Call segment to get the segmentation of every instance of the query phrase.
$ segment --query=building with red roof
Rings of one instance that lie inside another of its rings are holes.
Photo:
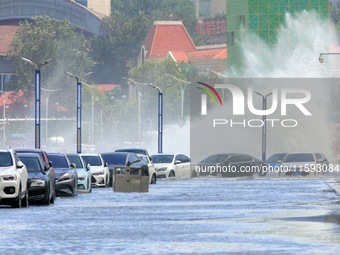
[[[203,46],[195,46],[185,27],[181,21],[156,21],[151,28],[145,40],[144,49],[145,49],[144,54],[145,58],[154,61],[160,61],[166,58],[170,58],[177,62],[183,62],[192,64],[197,68],[199,72],[208,73],[209,69],[218,72],[226,72],[226,67],[227,51],[226,44]],[[141,52],[138,63],[141,63]]]

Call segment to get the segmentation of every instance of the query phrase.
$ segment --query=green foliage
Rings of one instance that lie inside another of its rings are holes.
[[[122,77],[127,76],[128,70],[132,67],[136,66],[137,57],[148,33],[154,21],[161,20],[178,20],[182,21],[191,35],[195,35],[195,27],[196,23],[194,3],[186,0],[112,0],[112,13],[111,17],[103,19],[100,35],[95,37],[92,41],[91,53],[93,58],[97,63],[95,70],[96,75],[95,80],[101,83],[106,83],[110,82],[119,83],[122,81]]]
[[[29,59],[39,66],[48,59],[53,59],[50,63],[41,67],[41,86],[46,89],[59,89],[61,93],[56,93],[54,97],[56,101],[58,98],[64,102],[68,99],[69,103],[74,102],[76,85],[71,89],[70,84],[75,84],[75,79],[68,77],[64,74],[64,70],[70,72],[79,77],[83,77],[84,73],[90,71],[94,63],[88,55],[88,44],[84,37],[75,32],[68,21],[57,22],[48,17],[36,17],[31,22],[25,21],[20,24],[21,28],[16,34],[10,46],[8,57],[12,62],[17,74],[17,81],[14,88],[24,90],[26,95],[31,95],[35,90],[30,86],[34,84],[34,72],[35,68],[21,59],[24,58]]]
[[[97,63],[95,68],[96,80],[102,83],[112,83],[112,81],[118,83],[121,81],[122,77],[127,75],[128,70],[137,57],[140,47],[143,43],[149,28],[149,21],[142,15],[138,15],[131,17],[121,13],[118,13],[102,20],[101,35],[94,37],[92,41],[91,54]]]
[[[183,63],[177,63],[170,59],[166,59],[165,61],[159,62],[146,61],[144,65],[131,69],[129,76],[130,79],[139,83],[150,83],[160,88],[164,95],[164,119],[166,123],[173,122],[179,122],[181,118],[181,86],[185,86],[189,82],[194,82],[200,79],[197,74],[196,69],[189,64]],[[142,86],[142,104],[144,116],[153,116],[157,119],[157,106],[158,102],[157,91],[153,88],[149,86]],[[188,95],[189,88],[186,88],[184,96],[184,117],[189,116],[189,93]],[[129,82],[132,88],[136,85],[132,82]]]

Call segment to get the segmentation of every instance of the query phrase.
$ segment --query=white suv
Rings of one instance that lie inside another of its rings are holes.
[[[0,149],[0,204],[4,204],[9,205],[12,207],[20,208],[21,206],[28,207],[28,175],[26,167],[19,159],[14,150],[10,149]]]

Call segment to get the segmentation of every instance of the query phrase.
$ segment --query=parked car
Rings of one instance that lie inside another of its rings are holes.
[[[313,172],[317,172],[320,165],[317,160],[317,158],[315,154],[310,152],[295,152],[293,153],[288,153],[283,160],[281,166],[282,171],[287,175],[301,175],[305,176],[309,174],[313,171]]]
[[[46,175],[50,177],[50,186],[51,184],[50,191],[51,189],[53,195],[50,201],[52,203],[54,203],[56,196],[56,176],[52,162],[48,159],[47,153],[46,151],[42,149],[26,148],[17,148],[19,149],[14,149],[16,152],[21,154],[24,153],[32,153],[37,154],[44,164],[44,168],[46,173]]]
[[[78,181],[78,177],[75,164],[71,164],[67,157],[65,153],[55,152],[47,152],[48,160],[52,161],[56,175],[56,190],[57,196],[76,196],[78,193],[77,185]]]
[[[145,162],[139,157],[134,153],[126,152],[109,152],[107,153],[102,153],[100,154],[105,162],[107,163],[110,170],[112,172],[112,176],[114,176],[114,170],[113,172],[114,167],[118,165],[130,167],[132,173],[133,172],[137,172],[142,169],[142,175],[147,176],[149,176],[149,169],[147,163]]]
[[[155,169],[154,165],[149,156],[142,154],[137,154],[144,162],[148,164],[149,174],[149,183],[152,184],[156,184],[157,180],[156,170]]]
[[[191,177],[190,162],[190,158],[187,156],[183,154],[156,154],[151,156],[152,161],[155,167],[156,171],[157,178],[180,177]]]
[[[144,148],[134,147],[127,147],[129,148],[124,148],[116,149],[115,152],[131,152],[136,154],[140,154],[150,156],[148,150]]]
[[[267,165],[262,161],[248,154],[240,153],[221,153],[215,154],[209,156],[200,162],[196,167],[194,173],[199,173],[199,175],[213,175],[217,176],[220,175],[223,177],[235,177],[252,176],[255,174],[264,175],[267,173],[262,168]]]
[[[76,169],[78,176],[78,190],[83,190],[88,192],[92,192],[92,188],[91,181],[92,175],[90,171],[90,164],[85,164],[85,163],[79,154],[67,154],[67,156],[70,162],[75,164],[76,165]]]
[[[329,162],[325,155],[322,153],[315,153],[316,158],[318,163],[321,164],[322,173],[327,172],[329,168]]]
[[[54,180],[51,175],[52,175],[48,168],[41,159],[38,154],[32,153],[17,153],[19,158],[25,165],[27,169],[28,173],[28,197],[30,201],[38,201],[48,205],[51,203],[54,203],[55,196],[54,195],[55,183],[52,183]]]
[[[16,153],[13,149],[0,149],[0,204],[11,205],[11,207],[19,208],[23,206],[24,207],[28,207],[29,203],[28,200],[28,175],[26,167],[18,157]]]
[[[286,152],[282,153],[276,153],[270,156],[266,161],[266,163],[267,163],[269,167],[274,168],[279,168],[281,165],[284,158],[287,154]]]
[[[84,154],[80,154],[80,155],[87,166],[88,163],[90,166],[90,171],[92,175],[91,183],[96,186],[99,187],[104,187],[109,186],[110,182],[110,172],[107,163],[103,161],[101,155],[93,153],[86,153]]]

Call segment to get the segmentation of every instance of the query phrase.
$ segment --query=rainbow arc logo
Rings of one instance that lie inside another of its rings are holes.
[[[216,97],[217,98],[221,106],[222,106],[222,101],[220,96],[216,89],[210,85],[202,82],[197,82],[197,83],[206,87],[207,88],[197,87],[197,88],[205,92],[212,100],[214,104],[218,104],[217,103]],[[214,97],[213,93],[215,94],[216,98]]]
[[[207,113],[207,95],[209,95],[209,96],[215,105],[219,103],[217,101],[216,99],[218,99],[220,105],[222,106],[222,100],[219,94],[215,88],[210,85],[203,82],[196,82],[199,84],[205,87],[196,87],[206,93],[204,94],[202,94],[201,97],[201,115],[206,115]]]

